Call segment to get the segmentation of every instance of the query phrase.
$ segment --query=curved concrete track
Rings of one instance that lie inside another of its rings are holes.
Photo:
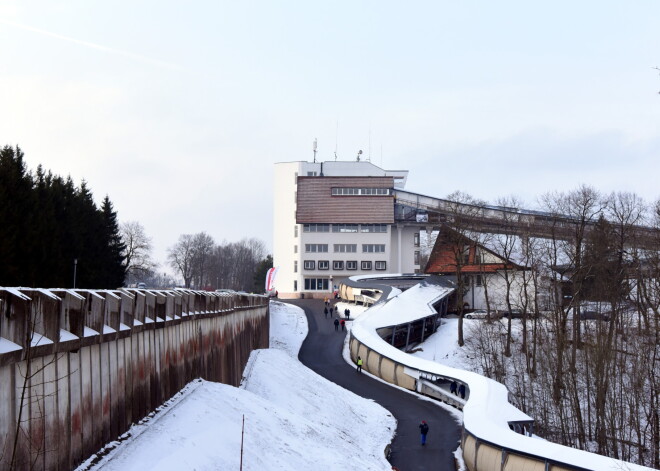
[[[323,317],[323,300],[312,300],[304,299],[286,301],[304,309],[308,319],[309,333],[302,346],[299,355],[300,361],[315,372],[362,397],[372,399],[390,411],[398,422],[396,435],[392,444],[391,464],[402,471],[432,470],[436,471],[455,471],[453,452],[459,446],[460,428],[455,420],[447,411],[430,401],[418,399],[416,396],[387,385],[364,374],[360,374],[343,360],[341,353],[346,332],[335,332],[332,319]],[[421,447],[418,424],[425,419],[430,427],[426,446]]]

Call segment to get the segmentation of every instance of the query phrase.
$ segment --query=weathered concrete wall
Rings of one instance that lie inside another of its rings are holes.
[[[268,299],[260,296],[232,295],[184,290],[162,291],[130,290],[45,290],[0,288],[0,469],[28,470],[70,470],[174,395],[188,382],[198,377],[233,385],[239,385],[243,369],[252,350],[269,346]]]

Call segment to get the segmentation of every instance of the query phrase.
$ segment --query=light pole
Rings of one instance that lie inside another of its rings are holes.
[[[74,260],[74,264],[73,281],[73,289],[77,288],[76,287],[76,283],[77,265],[77,258],[75,258]]]

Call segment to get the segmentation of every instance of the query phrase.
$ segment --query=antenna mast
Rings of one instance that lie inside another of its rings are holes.
[[[313,143],[313,153],[314,157],[313,159],[313,163],[316,163],[317,145],[317,140],[316,137]]]
[[[337,161],[338,140],[338,121],[337,119],[336,126],[336,142],[334,155],[335,157],[335,161]]]
[[[368,152],[367,161],[371,162],[371,126],[369,126],[369,132],[368,147]]]

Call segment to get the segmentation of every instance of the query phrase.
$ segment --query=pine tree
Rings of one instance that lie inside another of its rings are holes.
[[[13,148],[6,146],[0,151],[0,277],[0,285],[9,286],[14,286],[22,284],[30,284],[28,267],[32,265],[29,252],[30,240],[28,233],[31,226],[33,200],[31,175],[27,171],[23,158],[23,154],[19,147]]]
[[[107,194],[102,203],[101,210],[103,216],[104,228],[104,237],[106,241],[105,272],[106,275],[103,281],[105,286],[115,288],[123,286],[126,275],[125,253],[126,247],[122,239],[117,219],[117,215]]]

